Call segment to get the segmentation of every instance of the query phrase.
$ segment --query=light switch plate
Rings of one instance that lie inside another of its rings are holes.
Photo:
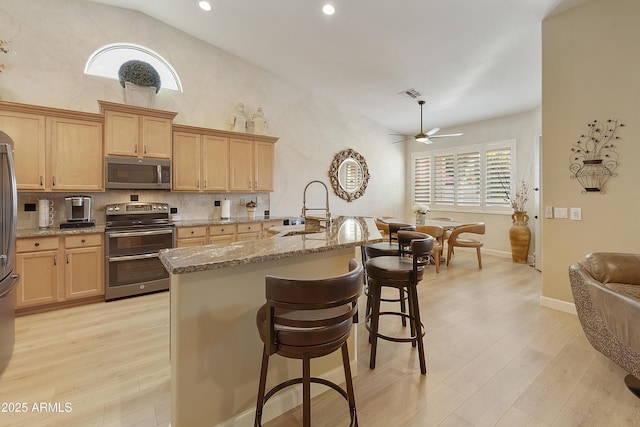
[[[557,218],[561,218],[566,219],[567,217],[567,208],[560,208],[556,207],[555,209],[554,207],[554,217]]]
[[[570,219],[573,220],[579,221],[582,220],[581,213],[581,208],[572,208],[574,207],[570,208]]]
[[[553,207],[551,206],[546,206],[545,209],[545,218],[551,219],[554,217],[553,214]]]

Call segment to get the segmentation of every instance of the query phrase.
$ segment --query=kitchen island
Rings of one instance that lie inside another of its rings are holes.
[[[304,279],[331,276],[348,272],[348,260],[356,256],[356,247],[383,240],[372,218],[356,217],[337,217],[327,231],[306,234],[300,227],[283,228],[272,238],[260,240],[166,250],[160,252],[160,258],[171,275],[171,318],[170,322],[171,352],[171,426],[178,427],[199,425],[252,426],[258,385],[262,346],[255,324],[255,313],[265,301],[265,275],[271,275]],[[270,362],[267,388],[286,379],[301,376],[301,361],[272,356]],[[312,361],[312,375],[340,383],[344,381],[341,356],[338,352]],[[264,422],[296,406],[301,403],[301,389],[292,387],[275,396],[265,407]],[[355,338],[352,334],[349,345],[352,363],[356,363]],[[324,387],[315,388],[311,391],[315,394],[326,391]]]

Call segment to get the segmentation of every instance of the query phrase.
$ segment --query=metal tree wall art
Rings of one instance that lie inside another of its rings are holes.
[[[594,192],[604,193],[604,186],[610,177],[618,175],[614,172],[618,165],[617,141],[622,139],[615,134],[619,127],[626,126],[618,120],[609,119],[603,123],[596,120],[588,124],[588,132],[581,135],[579,139],[572,144],[570,164],[571,178],[577,180],[583,188],[583,193]]]

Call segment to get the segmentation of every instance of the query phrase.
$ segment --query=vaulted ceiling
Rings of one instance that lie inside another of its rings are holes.
[[[341,108],[359,113],[402,134],[416,134],[420,126],[418,99],[424,99],[424,128],[445,127],[529,110],[541,104],[541,20],[588,0],[374,0],[211,0],[212,10],[206,13],[198,7],[198,0],[91,0],[99,3],[136,10],[192,35],[326,97]],[[333,4],[337,12],[329,17],[320,9],[327,3]],[[408,89],[415,89],[421,96],[415,99],[398,94]]]

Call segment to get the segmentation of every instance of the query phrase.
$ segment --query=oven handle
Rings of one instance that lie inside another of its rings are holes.
[[[154,235],[169,234],[173,234],[174,230],[172,227],[171,229],[167,229],[144,231],[122,232],[107,232],[108,237],[132,237],[145,236]]]
[[[144,259],[153,258],[158,258],[160,254],[156,253],[149,253],[151,254],[134,255],[126,256],[108,257],[108,262],[128,261]]]

